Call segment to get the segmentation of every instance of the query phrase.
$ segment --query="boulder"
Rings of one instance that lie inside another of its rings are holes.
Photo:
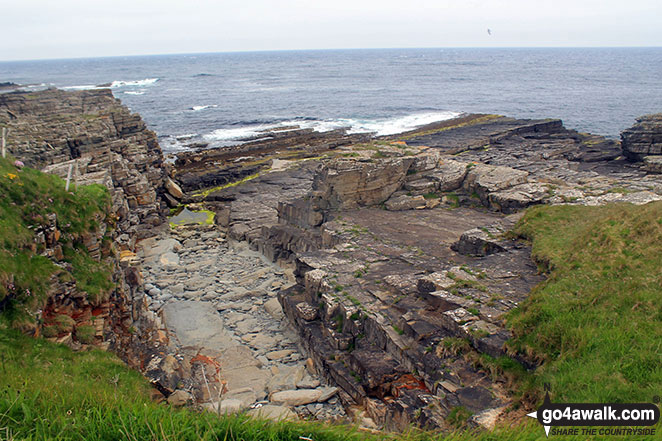
[[[482,164],[478,164],[470,168],[463,183],[464,189],[471,193],[475,192],[480,198],[484,205],[488,205],[488,198],[489,194],[504,190],[527,182],[528,172],[507,167]]]
[[[301,302],[297,304],[296,303],[295,307],[297,314],[303,319],[307,321],[311,321],[315,320],[318,316],[318,309],[306,302]]]
[[[492,193],[488,196],[489,206],[493,209],[509,214],[532,205],[541,203],[549,196],[547,187],[539,184],[522,184],[509,189]]]
[[[180,186],[170,178],[168,176],[165,180],[164,185],[165,188],[171,196],[177,199],[181,200],[184,196],[184,194]]]
[[[288,356],[294,352],[295,351],[291,350],[287,349],[288,350],[284,350],[272,351],[265,354],[268,360],[272,361],[275,360],[279,360]]]
[[[318,389],[299,389],[297,390],[286,390],[273,393],[270,398],[270,401],[275,404],[280,404],[291,407],[303,405],[316,402],[323,396],[322,390]]]
[[[458,241],[451,245],[451,248],[461,254],[473,256],[484,256],[495,253],[502,252],[506,250],[500,236],[504,232],[501,228],[494,226],[487,226],[489,227],[475,228],[467,231],[463,233]]]
[[[366,162],[339,160],[323,167],[315,176],[313,186],[314,203],[321,209],[351,209],[366,206],[374,206],[383,203],[404,184],[408,169],[414,160],[410,158],[390,158],[371,162]]]
[[[189,404],[193,402],[193,396],[189,392],[182,390],[176,390],[168,396],[167,401],[170,404],[174,406],[183,406]]]
[[[422,195],[426,193],[432,192],[436,190],[437,186],[436,182],[430,179],[420,179],[405,183],[404,188],[409,192],[415,195]]]
[[[328,400],[334,396],[338,392],[338,388],[336,387],[324,387],[317,390],[321,390],[321,394],[317,400],[319,402],[324,402]]]
[[[269,315],[276,319],[280,319],[284,316],[282,308],[277,298],[274,297],[266,302],[265,301],[264,308]]]
[[[291,420],[296,419],[296,414],[287,407],[283,406],[268,404],[269,405],[264,405],[258,408],[252,409],[247,412],[248,415],[255,418],[267,419],[275,421],[287,420]]]
[[[467,173],[467,163],[457,161],[444,157],[439,162],[436,168],[425,175],[425,177],[435,182],[437,190],[444,192],[456,190],[462,186],[462,183]]]
[[[641,161],[645,156],[658,155],[662,155],[662,113],[638,117],[634,126],[621,132],[621,147],[624,155],[629,159],[633,161]]]
[[[297,385],[304,377],[306,373],[306,370],[304,366],[283,366],[279,367],[275,375],[272,377],[267,385],[267,389],[269,393],[273,393],[290,389],[295,389]]]
[[[399,196],[393,197],[386,201],[385,204],[386,209],[390,211],[397,211],[408,210],[426,206],[426,199],[422,196],[414,196],[403,195]]]
[[[220,409],[219,413],[218,402],[212,402],[203,404],[204,408],[211,413],[224,415],[235,414],[241,412],[243,408],[241,400],[237,399],[225,399],[221,401]]]
[[[224,394],[222,402],[225,402],[227,400],[239,400],[241,405],[242,410],[247,408],[255,402],[257,397],[255,392],[252,388],[248,387],[234,389],[229,391]]]

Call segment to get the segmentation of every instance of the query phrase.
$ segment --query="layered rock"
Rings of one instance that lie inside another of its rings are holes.
[[[662,182],[617,158],[621,152],[613,141],[564,129],[558,120],[530,121],[499,117],[465,116],[458,123],[449,122],[403,137],[369,144],[347,145],[328,150],[313,173],[304,176],[296,163],[289,171],[265,172],[249,183],[217,191],[213,201],[225,201],[230,237],[242,238],[272,258],[294,260],[297,285],[278,292],[284,313],[295,325],[317,370],[339,386],[339,397],[349,410],[358,403],[379,426],[400,429],[412,424],[445,428],[445,418],[458,406],[473,412],[476,425],[491,421],[511,402],[504,388],[505,380],[488,374],[490,367],[479,365],[480,354],[502,357],[509,334],[503,327],[503,315],[527,297],[529,291],[541,278],[526,246],[503,236],[518,218],[504,215],[538,203],[570,203],[599,204],[617,200],[639,203],[662,198]],[[277,224],[272,208],[258,215],[263,193],[278,193]],[[298,191],[274,190],[269,184],[282,181],[286,175],[299,177]]]
[[[635,161],[645,161],[649,163],[658,164],[657,160],[652,158],[647,161],[647,157],[653,157],[662,155],[662,113],[643,116],[636,119],[636,124],[632,127],[621,132],[621,143],[623,154],[629,159]],[[653,166],[651,171],[657,171],[657,166]]]
[[[112,192],[114,212],[117,216],[117,228],[125,235],[118,241],[123,249],[132,249],[136,239],[148,236],[151,228],[162,223],[164,219],[160,196],[166,174],[163,164],[163,157],[154,132],[148,130],[140,115],[132,113],[115,98],[109,89],[69,92],[52,89],[34,93],[15,92],[0,95],[0,125],[6,126],[9,131],[7,146],[8,152],[29,166],[60,175],[65,178],[71,173],[72,185],[96,182],[108,186]]]
[[[140,292],[143,281],[134,253],[136,241],[153,234],[154,228],[162,224],[165,219],[161,194],[166,173],[160,148],[155,133],[147,129],[139,114],[133,114],[114,97],[110,90],[99,90],[68,92],[53,89],[33,93],[15,92],[0,95],[0,125],[8,127],[7,152],[27,165],[71,180],[70,188],[73,192],[77,185],[96,183],[104,185],[111,191],[112,205],[104,219],[98,219],[99,229],[76,240],[85,246],[91,258],[104,261],[112,270],[114,288],[107,299],[97,303],[88,302],[86,294],[77,289],[74,282],[52,283],[42,313],[46,325],[60,321],[71,322],[72,331],[56,337],[63,342],[79,348],[81,342],[92,343],[115,351],[133,367],[141,370],[168,341],[161,318],[148,309]],[[45,253],[58,261],[58,248],[56,243]],[[86,336],[78,335],[77,329],[86,329]],[[50,237],[46,231],[44,237]]]

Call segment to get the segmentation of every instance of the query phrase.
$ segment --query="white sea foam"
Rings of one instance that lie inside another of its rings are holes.
[[[433,112],[409,115],[401,117],[379,120],[354,120],[348,133],[355,133],[372,132],[379,136],[390,135],[409,131],[425,125],[454,118],[460,115],[459,112]]]
[[[112,82],[110,86],[111,88],[132,87],[140,87],[149,86],[155,84],[160,78],[147,78],[147,79],[132,81],[122,81],[118,80]]]
[[[250,139],[264,134],[263,131],[276,128],[278,126],[272,126],[260,125],[258,126],[247,126],[229,129],[217,129],[210,133],[203,136],[203,138],[209,141],[234,141]]]
[[[79,85],[77,86],[71,86],[61,87],[62,90],[89,90],[99,89],[103,88],[96,85]]]
[[[210,108],[214,108],[219,107],[216,105],[204,105],[200,106],[194,106],[189,109],[189,110],[194,111],[198,111]]]
[[[178,140],[185,140],[193,138],[197,136],[197,134],[195,133],[187,133],[189,134],[184,134],[175,136],[175,139]]]
[[[132,95],[141,95],[145,94],[146,91],[142,89],[140,90],[130,91],[126,91],[122,92],[125,94]]]
[[[429,113],[414,114],[401,117],[385,119],[362,119],[342,118],[331,120],[291,120],[269,125],[258,125],[227,129],[218,129],[204,137],[211,140],[225,141],[247,139],[262,135],[264,132],[281,128],[293,126],[303,129],[311,129],[318,132],[326,132],[343,128],[347,129],[348,133],[373,133],[378,136],[402,133],[431,123],[450,119],[459,116],[459,112],[433,112]]]
[[[278,130],[282,128],[286,130],[296,130],[289,127],[297,127],[301,129],[311,129],[318,132],[326,132],[339,129],[346,129],[348,133],[372,133],[378,136],[390,135],[405,132],[435,122],[451,119],[460,115],[462,113],[447,111],[443,112],[433,112],[413,114],[401,117],[378,119],[364,119],[342,118],[330,120],[288,120],[273,124],[254,125],[225,129],[218,129],[203,136],[204,139],[211,142],[216,141],[222,142],[247,140],[262,136],[265,132]]]
[[[462,114],[458,112],[443,111],[445,112],[433,112],[412,114],[401,117],[378,119],[360,119],[346,118],[333,120],[317,121],[318,120],[300,122],[299,125],[303,128],[311,128],[316,131],[322,132],[329,131],[341,128],[347,128],[349,134],[360,133],[373,133],[378,136],[390,135],[409,131],[428,124],[454,118]],[[296,122],[288,122],[292,125]]]

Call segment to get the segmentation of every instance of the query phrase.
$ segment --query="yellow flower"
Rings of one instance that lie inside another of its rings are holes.
[[[7,173],[7,177],[11,180],[13,180],[17,178],[19,176],[11,173]]]

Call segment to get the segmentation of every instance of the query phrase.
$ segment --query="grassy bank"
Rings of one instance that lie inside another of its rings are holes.
[[[149,399],[149,384],[138,373],[129,369],[113,355],[97,350],[75,353],[66,347],[38,339],[29,338],[14,331],[0,329],[0,439],[23,440],[169,440],[173,441],[202,440],[300,440],[302,436],[318,441],[437,440],[462,441],[475,439],[481,441],[504,439],[524,441],[542,439],[544,431],[534,423],[515,429],[501,429],[493,433],[477,434],[466,432],[445,436],[428,432],[413,432],[406,434],[373,434],[362,432],[351,426],[330,425],[308,422],[284,422],[276,423],[254,420],[241,416],[219,418],[215,415],[173,408],[165,404],[156,404]]]
[[[516,233],[532,241],[534,257],[549,275],[548,279],[533,290],[531,296],[509,315],[509,322],[517,338],[510,343],[512,348],[543,364],[536,370],[533,381],[533,392],[540,398],[543,383],[551,384],[553,400],[569,402],[647,402],[662,394],[662,201],[640,206],[621,204],[598,207],[568,206],[543,206],[530,209],[516,228]]]
[[[62,252],[61,260],[70,264],[79,289],[88,293],[92,302],[102,299],[112,287],[109,269],[102,263],[90,258],[80,239],[86,233],[94,232],[99,226],[99,221],[105,218],[110,201],[108,190],[100,185],[91,185],[65,191],[65,182],[57,176],[42,173],[28,167],[18,168],[8,159],[0,158],[0,309],[5,317],[13,320],[25,319],[25,312],[40,307],[44,300],[52,276],[72,277],[60,266],[56,265],[54,261],[42,255],[45,250],[45,239],[38,240],[44,230],[55,227],[52,247],[59,247]]]

